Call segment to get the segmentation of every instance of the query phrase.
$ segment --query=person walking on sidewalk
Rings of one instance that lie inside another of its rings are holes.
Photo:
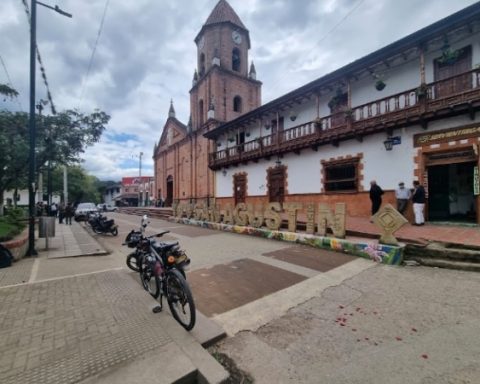
[[[372,216],[376,214],[378,211],[381,205],[382,201],[382,196],[384,192],[380,186],[379,187],[374,179],[370,183],[371,186],[369,191],[370,197],[372,204],[371,210]]]
[[[65,206],[64,202],[61,202],[58,208],[59,225],[60,224],[62,224],[65,216]]]
[[[424,186],[420,185],[419,181],[414,181],[413,184],[414,190],[412,196],[413,208],[415,217],[415,221],[414,225],[420,226],[424,224],[424,210],[426,198]]]
[[[71,202],[69,202],[65,208],[65,224],[73,225],[72,224],[72,218],[74,214],[74,208]]]
[[[398,187],[395,192],[396,197],[397,201],[397,209],[403,216],[407,206],[408,202],[411,197],[411,191],[406,188],[405,187],[404,182],[400,182]]]

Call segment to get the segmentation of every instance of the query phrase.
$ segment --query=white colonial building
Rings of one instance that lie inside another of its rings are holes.
[[[394,191],[401,180],[408,186],[416,179],[423,183],[428,193],[427,216],[430,220],[458,220],[480,222],[479,209],[478,148],[480,134],[480,2],[469,7],[299,88],[206,133],[215,149],[209,156],[209,166],[215,173],[215,196],[217,205],[244,203],[255,204],[273,202],[346,202],[348,214],[354,216],[370,216],[370,204],[368,192],[371,180],[375,180],[386,191],[384,202],[395,203]]]

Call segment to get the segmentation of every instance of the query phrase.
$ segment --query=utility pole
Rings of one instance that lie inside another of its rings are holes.
[[[36,7],[37,3],[43,6],[53,10],[63,15],[71,18],[72,15],[61,10],[58,6],[52,7],[37,0],[31,0],[31,7],[30,12],[31,16],[30,25],[30,89],[29,128],[29,171],[28,178],[29,200],[29,225],[28,248],[28,255],[35,256],[38,254],[35,248],[35,149],[36,137],[35,114],[35,93],[36,71]]]

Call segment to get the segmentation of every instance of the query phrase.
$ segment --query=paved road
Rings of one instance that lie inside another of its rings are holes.
[[[480,309],[480,274],[417,267],[409,268],[381,266],[369,261],[281,242],[181,225],[152,219],[149,228],[150,234],[168,229],[172,232],[163,239],[178,240],[193,261],[187,276],[199,309],[222,325],[230,336],[215,348],[234,358],[240,368],[250,372],[258,383],[479,383],[480,335],[478,321]],[[138,287],[137,277],[125,271],[125,257],[130,250],[120,245],[129,230],[139,227],[140,217],[112,213],[120,228],[119,237],[103,236],[97,239],[112,252],[106,256],[25,260],[15,265],[7,276],[0,280],[0,286],[34,281],[38,284],[14,286],[0,289],[0,331],[7,336],[0,351],[0,382],[77,382],[119,363],[125,349],[131,355],[146,353],[147,341],[135,338],[135,324],[149,324],[151,299]],[[159,335],[156,351],[171,343],[167,335]],[[76,367],[77,376],[68,377],[69,365]],[[123,296],[132,298],[125,306],[116,299]],[[100,341],[114,340],[113,345],[103,342],[95,349],[96,338]],[[111,327],[120,320],[122,327]]]
[[[300,247],[285,243],[216,232],[211,233],[199,228],[189,229],[162,222],[170,228],[173,234],[188,251],[192,258],[192,270],[188,277],[207,313],[223,325],[231,337],[221,342],[216,349],[232,357],[240,368],[252,374],[257,383],[408,383],[435,384],[480,383],[480,275],[475,273],[422,267],[395,267],[378,265],[363,259],[342,259],[343,255],[329,255],[328,260],[337,260],[330,266],[312,264]],[[248,289],[239,293],[239,282],[248,281],[251,287],[262,287],[266,290],[255,297]],[[259,271],[271,284],[265,288],[262,284],[266,284],[250,274]],[[284,283],[283,287],[272,287],[279,280]],[[224,298],[233,298],[229,308]],[[211,290],[210,298],[202,293]]]

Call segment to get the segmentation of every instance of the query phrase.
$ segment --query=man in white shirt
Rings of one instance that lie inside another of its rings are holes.
[[[411,196],[411,193],[409,189],[405,188],[404,182],[400,182],[398,187],[395,192],[396,197],[397,201],[397,210],[403,215],[407,207],[408,202]]]

